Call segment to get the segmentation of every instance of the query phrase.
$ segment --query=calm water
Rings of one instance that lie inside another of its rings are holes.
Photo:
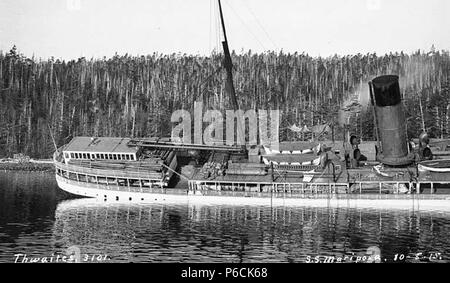
[[[380,247],[382,261],[404,260],[416,263],[415,255],[423,262],[430,258],[450,261],[450,211],[365,210],[343,208],[226,206],[166,205],[131,205],[107,204],[88,199],[72,199],[58,188],[52,174],[46,173],[0,172],[0,262],[14,262],[16,254],[25,254],[29,257],[50,257],[58,254],[65,255],[69,247],[91,256],[87,261],[133,262],[306,262],[319,255],[321,260],[326,256],[356,256],[365,254],[370,246]]]

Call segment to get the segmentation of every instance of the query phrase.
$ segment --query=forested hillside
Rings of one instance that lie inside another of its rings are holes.
[[[232,108],[224,90],[225,78],[220,53],[205,57],[177,54],[166,55],[156,54],[137,57],[126,55],[100,59],[90,59],[82,58],[70,61],[42,60],[24,57],[14,48],[8,52],[0,54],[0,157],[20,152],[36,157],[49,157],[54,148],[49,133],[52,128],[58,147],[77,135],[100,136],[124,136],[143,137],[155,135],[170,136],[170,118],[172,111],[179,109],[192,110],[193,101],[204,101],[205,108],[216,109]],[[242,109],[282,109],[281,140],[296,139],[298,135],[285,128],[293,124],[310,126],[329,122],[335,124],[336,133],[339,137],[338,110],[348,101],[360,94],[367,98],[367,82],[378,75],[391,74],[399,75],[407,113],[409,134],[417,136],[424,126],[432,137],[449,137],[450,104],[450,56],[448,51],[431,51],[411,54],[398,53],[381,56],[374,54],[362,54],[324,58],[314,58],[304,54],[267,53],[261,54],[232,54],[235,70],[234,77],[238,99]],[[363,135],[364,140],[373,138],[373,119],[369,110],[353,115],[352,130]]]

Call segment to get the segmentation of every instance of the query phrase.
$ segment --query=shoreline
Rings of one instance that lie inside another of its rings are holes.
[[[39,172],[53,172],[55,167],[54,166],[53,162],[50,160],[31,160],[27,162],[11,161],[0,161],[0,170],[5,171],[18,171]]]

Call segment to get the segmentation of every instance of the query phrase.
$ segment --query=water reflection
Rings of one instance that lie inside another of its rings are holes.
[[[447,236],[449,232],[450,215],[446,213],[417,211],[361,210],[349,208],[279,207],[172,205],[131,205],[102,203],[92,200],[75,200],[62,203],[58,206],[53,234],[55,242],[62,246],[79,245],[88,253],[107,253],[113,261],[142,262],[304,262],[307,256],[336,256],[365,254],[368,247],[377,246],[381,249],[383,259],[394,260],[395,254],[414,255],[420,252],[440,252],[444,260],[448,260],[450,241]]]
[[[95,255],[108,255],[112,262],[304,262],[307,256],[339,256],[365,253],[370,246],[379,246],[382,258],[391,261],[397,255],[413,255],[417,253],[440,252],[445,261],[449,261],[450,240],[448,236],[450,227],[450,210],[392,210],[380,208],[358,209],[349,207],[211,206],[187,204],[174,205],[162,204],[128,204],[106,203],[90,199],[78,199],[66,200],[69,196],[57,188],[53,174],[44,173],[0,172],[0,262],[14,262],[14,254],[21,253],[36,257],[50,256],[54,254],[64,254],[68,247],[78,246],[83,253]]]
[[[62,191],[57,189],[57,185],[53,174],[40,172],[6,172],[0,171],[0,262],[11,262],[15,253],[40,254],[46,254],[50,248],[49,245],[49,239],[53,232],[54,216],[58,201],[67,199],[68,195]]]

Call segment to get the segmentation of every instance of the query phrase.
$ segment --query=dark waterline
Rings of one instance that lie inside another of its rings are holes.
[[[342,257],[346,255],[354,258],[364,255],[369,247],[375,246],[380,248],[382,261],[401,260],[403,255],[409,263],[419,261],[412,258],[418,255],[422,261],[439,258],[443,261],[450,261],[450,211],[420,211],[373,209],[294,207],[220,206],[199,206],[190,204],[170,205],[154,204],[132,205],[99,203],[93,200],[77,199],[58,189],[52,173],[26,172],[0,172],[0,262],[14,262],[16,254],[25,254],[29,257],[40,258],[66,254],[67,248],[76,246],[82,254],[107,256],[108,262],[305,262],[319,255],[321,260],[326,256]]]

